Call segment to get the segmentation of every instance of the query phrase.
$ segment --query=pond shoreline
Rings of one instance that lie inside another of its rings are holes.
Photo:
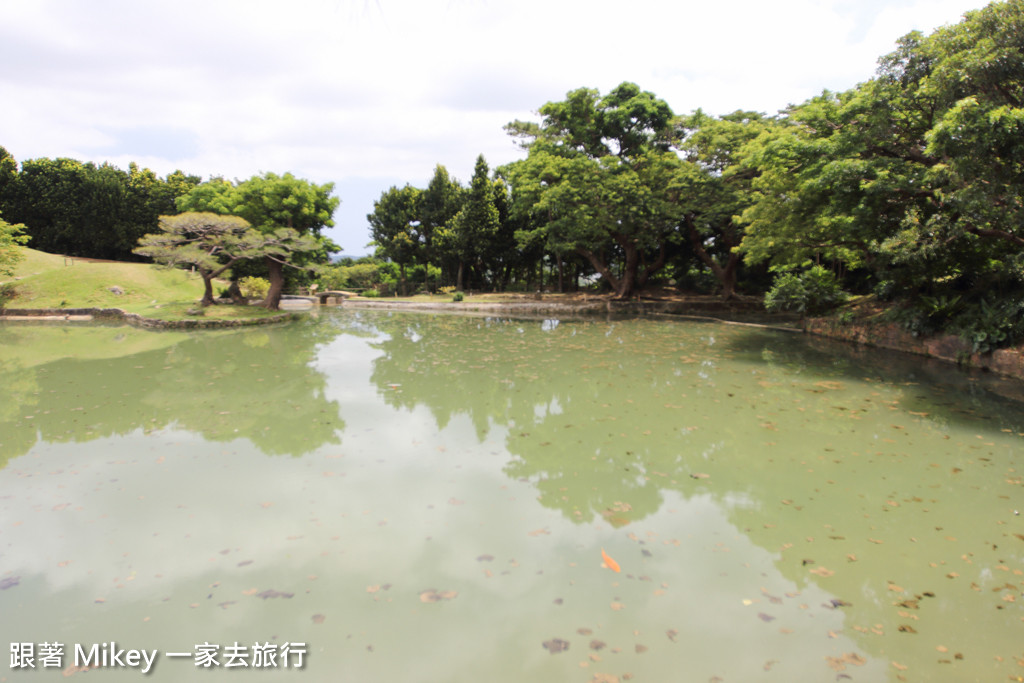
[[[810,318],[802,320],[792,316],[766,313],[759,303],[700,298],[675,301],[618,301],[603,299],[568,302],[539,299],[515,302],[422,302],[350,299],[341,304],[345,308],[523,316],[552,315],[592,315],[611,314],[637,316],[655,315],[674,318],[704,320],[790,332],[798,332],[936,359],[966,367],[979,369],[1024,381],[1024,346],[1013,347],[982,354],[972,352],[970,343],[955,335],[916,337],[894,323],[862,322],[842,322],[834,318]],[[115,308],[65,308],[61,309],[0,309],[0,321],[55,322],[87,322],[95,320],[118,320],[130,325],[147,329],[222,329],[283,323],[300,319],[306,314],[298,312],[284,312],[274,316],[234,320],[215,319],[165,320],[150,318]]]
[[[85,322],[117,320],[136,327],[148,329],[218,329],[276,324],[301,319],[302,313],[286,312],[273,316],[232,320],[223,319],[165,320],[150,318],[116,308],[73,308],[45,309],[8,309],[0,310],[0,321],[41,322]]]
[[[986,353],[976,353],[972,351],[972,345],[957,335],[937,335],[925,337],[915,336],[896,323],[858,322],[842,322],[835,318],[810,318],[805,321],[803,326],[806,333],[868,346],[898,351],[954,363],[959,366],[979,369],[1024,381],[1024,346],[1005,348]]]

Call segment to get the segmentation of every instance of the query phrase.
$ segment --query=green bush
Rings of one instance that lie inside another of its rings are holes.
[[[0,285],[0,309],[5,308],[6,304],[16,298],[17,294],[14,283],[5,283]]]
[[[1010,287],[988,292],[945,292],[933,295],[920,294],[907,300],[887,313],[886,318],[901,325],[914,336],[928,336],[942,333],[958,335],[971,344],[973,353],[984,353],[1019,343],[1024,340],[1024,289]]]
[[[783,272],[776,276],[772,287],[765,296],[765,306],[770,311],[793,311],[805,315],[814,315],[822,313],[844,302],[846,298],[835,275],[824,267],[815,265],[808,270],[800,272]]]
[[[952,319],[950,328],[972,344],[973,352],[982,353],[1019,343],[1024,339],[1024,292],[1019,291],[1013,292],[987,292],[968,304]]]
[[[460,302],[464,300],[464,293],[461,291],[455,291],[452,298],[452,302]]]
[[[270,287],[270,282],[264,278],[248,276],[239,280],[239,288],[243,296],[253,299],[260,299],[265,298]]]

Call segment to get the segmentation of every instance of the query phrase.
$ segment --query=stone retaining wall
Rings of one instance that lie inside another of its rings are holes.
[[[897,324],[892,323],[884,324],[842,323],[834,319],[813,318],[805,321],[805,331],[812,334],[859,343],[865,345],[917,354],[984,369],[1024,380],[1024,347],[1001,349],[985,354],[972,353],[970,344],[958,336],[948,335],[929,337],[915,337]]]
[[[619,313],[636,315],[661,314],[722,313],[726,314],[763,313],[763,306],[746,302],[662,301],[617,301],[605,299],[596,299],[592,301],[547,301],[540,299],[533,301],[499,302],[465,300],[461,302],[426,302],[390,301],[385,298],[375,299],[348,299],[342,304],[346,308],[373,308],[394,310],[499,313],[516,315],[526,313],[581,314]]]
[[[217,329],[275,324],[300,319],[303,315],[294,313],[282,313],[271,317],[231,320],[212,319],[166,320],[153,319],[114,308],[103,309],[99,308],[62,308],[58,309],[0,309],[0,320],[6,317],[29,318],[69,319],[73,316],[89,316],[93,319],[110,320],[120,320],[130,325],[150,329]]]

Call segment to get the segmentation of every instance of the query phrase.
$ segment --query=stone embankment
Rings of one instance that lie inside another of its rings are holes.
[[[944,335],[928,337],[916,337],[895,323],[851,323],[829,318],[812,318],[805,321],[804,328],[808,333],[870,346],[916,354],[979,368],[1019,379],[1024,379],[1024,347],[1001,349],[982,354],[972,352],[972,347],[968,342],[955,335]]]
[[[274,316],[233,320],[213,319],[161,320],[146,317],[114,308],[62,308],[60,309],[8,309],[0,310],[0,320],[55,321],[65,321],[70,322],[99,320],[118,321],[138,327],[150,329],[218,329],[264,325],[285,322],[301,318],[302,314],[284,313]]]
[[[461,302],[426,302],[392,301],[385,299],[348,299],[342,304],[346,308],[367,308],[395,310],[461,312],[516,315],[523,314],[593,315],[598,314],[648,315],[653,314],[688,315],[764,315],[764,308],[758,303],[742,301],[726,302],[716,299],[705,298],[690,300],[668,301],[645,300],[633,301],[618,301],[605,298],[595,298],[590,300],[550,300],[542,299],[502,302],[465,300]]]

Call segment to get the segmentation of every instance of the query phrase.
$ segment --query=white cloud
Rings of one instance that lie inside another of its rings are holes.
[[[365,189],[368,177],[382,179],[377,193],[343,198],[338,222],[350,226],[334,237],[351,253],[362,253],[367,240],[364,217],[376,195],[392,184],[425,184],[437,162],[446,165],[455,176],[468,181],[476,154],[484,153],[493,167],[521,154],[501,128],[512,119],[529,117],[543,104],[581,86],[607,90],[627,79],[660,96],[680,114],[701,107],[714,114],[741,108],[773,112],[828,89],[842,90],[871,77],[876,62],[905,32],[957,22],[964,11],[985,5],[984,0],[786,0],[770,4],[755,0],[699,4],[653,0],[572,2],[553,0],[313,0],[291,3],[250,0],[143,3],[126,0],[41,0],[0,6],[0,99],[0,143],[19,159],[64,156],[126,166],[132,159],[162,174],[178,168],[197,174],[244,178],[261,171],[292,172],[315,181]]]

